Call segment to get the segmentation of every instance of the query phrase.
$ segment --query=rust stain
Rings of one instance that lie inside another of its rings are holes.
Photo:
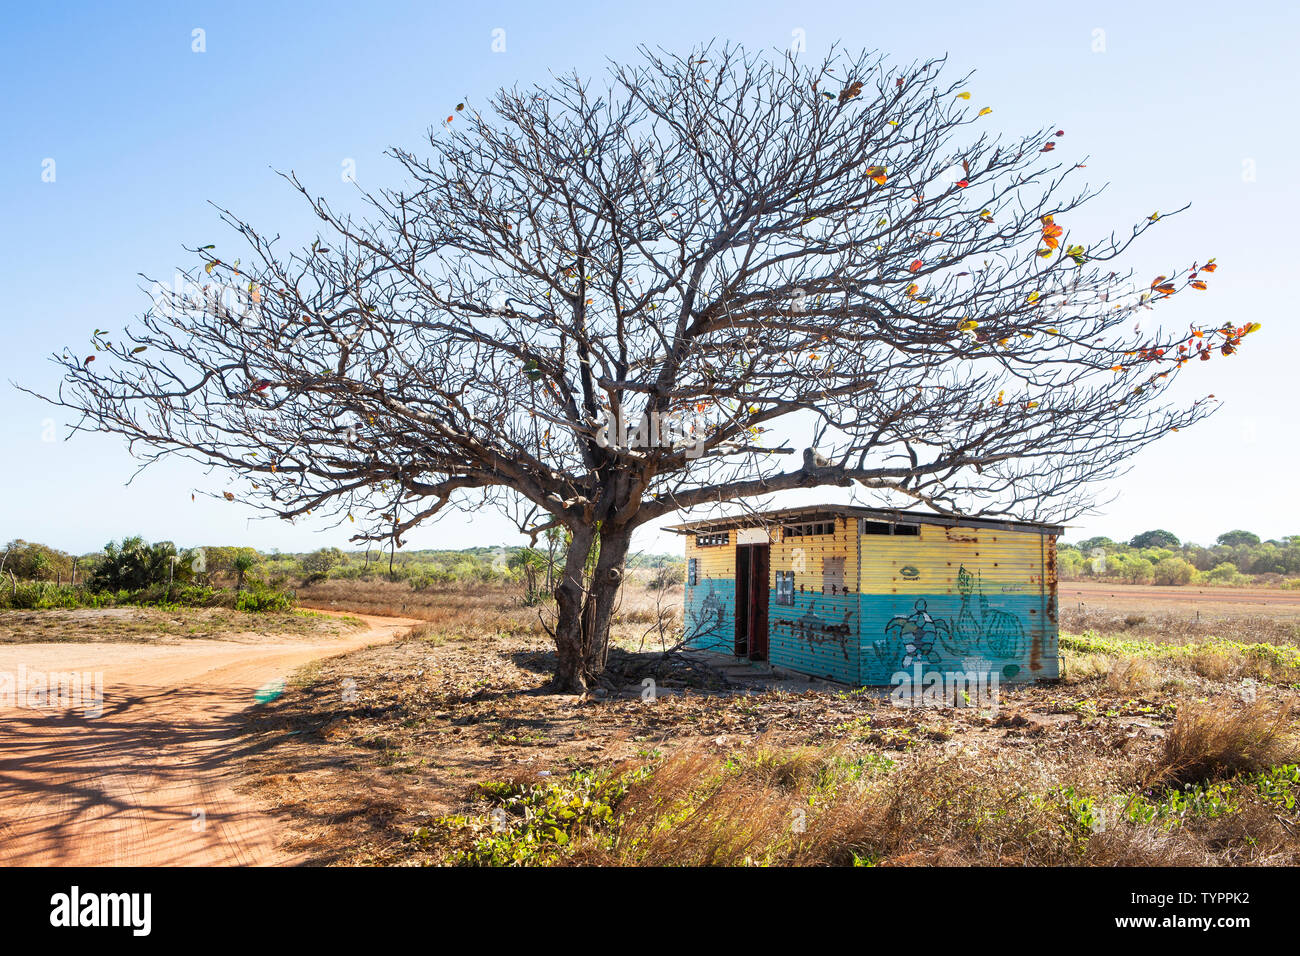
[[[1057,546],[1055,537],[1051,537],[1048,542],[1046,560],[1046,613],[1049,620],[1055,625],[1058,620],[1058,585]]]
[[[1056,541],[1055,536],[1047,536],[1045,543],[1045,552],[1043,556],[1044,574],[1038,579],[1044,602],[1045,615],[1054,627],[1057,622],[1057,607],[1056,600],[1058,579]],[[1044,634],[1042,629],[1035,629],[1032,639],[1030,658],[1030,672],[1039,672],[1042,666],[1042,642]]]

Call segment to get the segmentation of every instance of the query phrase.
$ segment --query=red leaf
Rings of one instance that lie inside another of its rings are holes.
[[[914,273],[921,269],[923,265],[923,260],[917,259],[910,264],[909,271]]]

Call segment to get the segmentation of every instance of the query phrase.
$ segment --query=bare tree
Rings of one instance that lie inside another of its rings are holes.
[[[558,528],[568,537],[567,557],[555,588],[556,689],[579,692],[603,670],[610,618],[634,528],[678,509],[740,501],[783,490],[855,483],[888,500],[919,501],[939,511],[1066,519],[1088,507],[1096,482],[1116,475],[1139,448],[1210,413],[1209,400],[1172,408],[1163,395],[1189,357],[1231,352],[1254,326],[1173,333],[1134,319],[1187,287],[1203,288],[1213,260],[1137,285],[1111,265],[1159,216],[1088,243],[1067,233],[1073,214],[1095,191],[1065,188],[1081,166],[1057,161],[1051,128],[1010,140],[979,133],[985,112],[937,60],[896,68],[879,55],[835,53],[816,65],[712,44],[683,57],[646,50],[634,65],[612,65],[603,88],[570,75],[544,87],[499,91],[485,112],[460,104],[430,133],[428,157],[394,148],[406,185],[362,195],[364,215],[343,214],[287,176],[324,225],[311,247],[291,250],[226,209],[221,217],[240,234],[242,262],[203,245],[181,288],[156,287],[154,304],[126,334],[95,333],[96,356],[64,352],[65,383],[55,401],[83,414],[75,427],[123,434],[146,465],[162,454],[189,456],[232,473],[227,497],[290,519],[312,514],[357,523],[354,539],[399,545],[409,530],[451,508],[501,507],[531,537]],[[810,446],[788,467],[772,431],[806,429]]]

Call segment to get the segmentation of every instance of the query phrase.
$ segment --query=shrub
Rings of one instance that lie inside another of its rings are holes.
[[[190,584],[155,585],[139,589],[94,590],[81,585],[74,587],[46,581],[24,581],[12,586],[0,588],[0,608],[29,610],[94,608],[127,605],[175,607],[206,607],[221,603],[223,595],[206,586]]]
[[[301,567],[307,575],[309,580],[320,580],[325,578],[333,568],[343,563],[344,557],[343,552],[337,548],[322,548],[317,551],[306,555],[301,560]]]
[[[440,568],[432,568],[411,576],[410,585],[414,591],[424,591],[431,587],[448,585],[454,581],[453,575],[447,570]]]
[[[178,551],[172,542],[147,543],[141,536],[125,537],[120,543],[109,541],[91,579],[91,586],[100,590],[140,590],[154,586],[187,582],[192,576],[193,553]]]
[[[1248,578],[1239,572],[1238,568],[1231,562],[1220,562],[1204,575],[1205,582],[1217,585],[1233,586],[1247,583]]]
[[[251,613],[280,612],[292,610],[296,602],[293,592],[278,591],[263,586],[255,585],[250,588],[236,593],[235,608],[240,611]]]
[[[663,564],[655,569],[647,584],[648,588],[653,590],[666,589],[682,585],[685,581],[685,564],[681,562],[673,562]]]
[[[1154,581],[1157,585],[1185,585],[1191,583],[1196,574],[1196,569],[1191,563],[1182,558],[1176,557],[1169,557],[1161,560],[1155,565],[1153,573]]]

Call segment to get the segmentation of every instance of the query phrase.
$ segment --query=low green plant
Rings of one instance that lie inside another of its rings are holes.
[[[641,771],[625,773],[578,771],[560,781],[541,784],[488,783],[480,785],[479,793],[495,805],[487,816],[439,818],[438,824],[456,829],[469,829],[475,836],[471,845],[455,855],[451,862],[455,865],[478,866],[512,866],[544,864],[563,854],[578,830],[598,830],[611,824],[618,801],[627,793],[628,785]]]
[[[279,612],[292,610],[296,602],[293,592],[279,591],[263,586],[254,585],[248,589],[237,592],[235,602],[235,608],[240,611],[251,613]]]

